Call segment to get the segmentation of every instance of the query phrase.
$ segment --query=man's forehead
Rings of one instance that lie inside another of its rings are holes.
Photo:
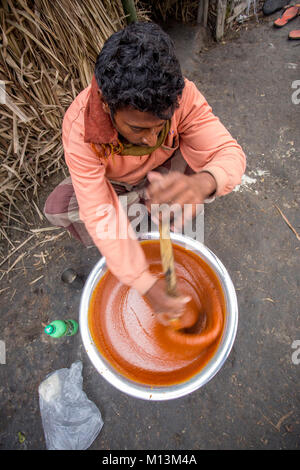
[[[145,128],[163,125],[166,121],[157,117],[152,114],[148,112],[142,112],[134,108],[130,107],[119,109],[116,113],[119,119],[122,119],[123,122],[133,127],[141,128]]]

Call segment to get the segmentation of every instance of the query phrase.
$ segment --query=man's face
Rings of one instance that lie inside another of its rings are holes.
[[[141,112],[131,107],[127,107],[120,110],[116,111],[113,117],[111,116],[113,124],[117,131],[131,144],[149,147],[153,147],[156,145],[159,134],[167,121],[158,118],[150,113],[146,112]],[[107,104],[103,104],[103,108],[106,113],[110,114],[109,108]]]
[[[148,147],[154,147],[157,142],[158,136],[165,125],[166,121],[158,118],[147,112],[141,112],[133,108],[128,107],[118,111],[114,114],[113,123],[118,132],[129,142],[133,144]]]

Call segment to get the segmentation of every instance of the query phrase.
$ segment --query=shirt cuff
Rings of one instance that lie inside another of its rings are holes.
[[[152,287],[157,280],[157,277],[153,276],[148,270],[144,271],[138,279],[136,279],[132,285],[132,287],[136,289],[140,294],[141,295],[145,295],[148,290]]]

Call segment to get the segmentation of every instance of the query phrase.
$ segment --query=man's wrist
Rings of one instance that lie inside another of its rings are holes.
[[[146,294],[152,287],[156,282],[157,281],[157,277],[151,274],[149,270],[145,270],[133,284],[132,287],[136,289],[142,296]]]
[[[203,199],[206,199],[212,197],[215,193],[217,189],[217,185],[216,181],[214,177],[210,172],[206,171],[201,172],[191,176],[192,178],[196,179],[199,185]]]

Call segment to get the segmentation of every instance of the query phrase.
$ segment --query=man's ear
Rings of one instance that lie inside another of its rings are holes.
[[[101,102],[103,110],[106,114],[110,114],[110,110],[108,105],[105,101],[102,94],[101,90],[99,88],[98,92]]]

